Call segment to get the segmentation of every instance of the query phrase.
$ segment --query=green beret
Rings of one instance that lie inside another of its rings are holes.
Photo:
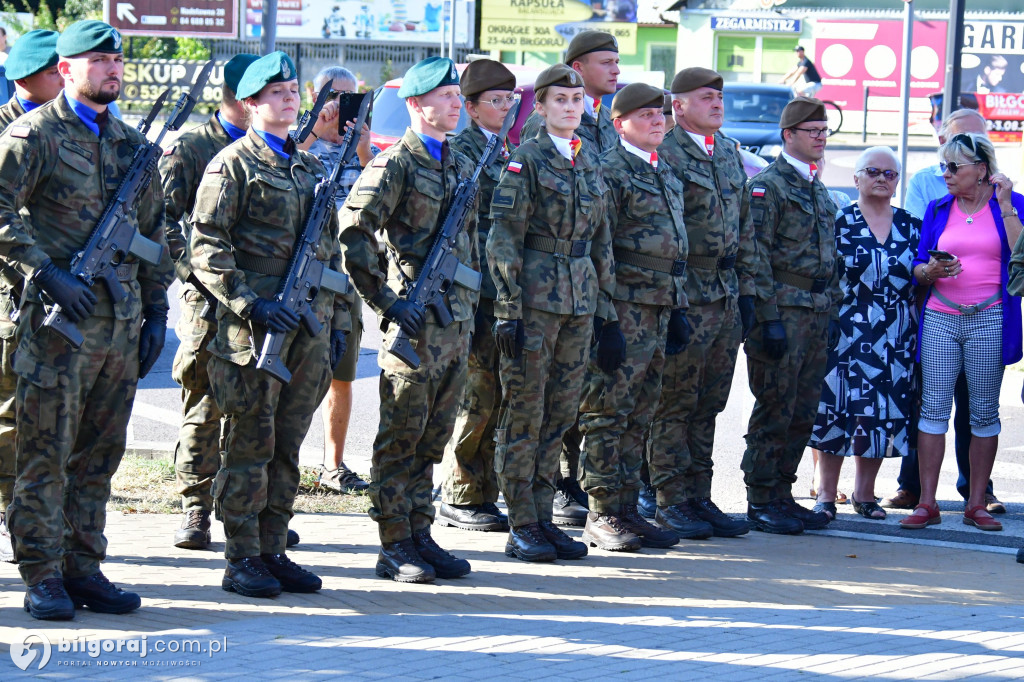
[[[84,20],[73,23],[62,33],[56,43],[56,51],[60,57],[72,57],[88,52],[96,52],[112,54],[122,53],[122,36],[115,28],[104,22],[96,20]]]
[[[538,76],[535,82],[535,92],[543,88],[554,86],[573,88],[584,88],[582,77],[575,70],[564,64],[555,64],[542,71]]]
[[[709,87],[719,91],[723,91],[723,77],[714,70],[701,67],[690,67],[680,71],[674,78],[671,85],[671,93],[676,94],[686,93],[702,87]]]
[[[609,33],[595,30],[584,30],[573,37],[567,49],[564,63],[569,66],[580,57],[593,52],[604,51],[619,52],[618,44],[614,36]]]
[[[223,71],[224,84],[232,93],[236,93],[241,79],[249,66],[259,59],[259,55],[242,53],[235,56],[225,64]]]
[[[56,65],[58,61],[56,49],[59,32],[38,29],[27,32],[18,39],[10,50],[7,60],[4,64],[7,78],[12,81],[25,78]]]
[[[641,82],[637,82],[626,85],[614,96],[611,107],[611,118],[618,118],[626,115],[638,109],[645,108],[655,108],[663,111],[665,101],[665,97],[662,89]]]
[[[828,121],[824,104],[820,99],[805,97],[798,97],[788,102],[780,116],[779,129],[789,129],[807,121]]]
[[[285,53],[281,51],[275,51],[252,62],[245,70],[237,85],[236,96],[239,100],[257,95],[266,85],[278,82],[285,82],[297,79],[297,71],[291,58]]]
[[[516,79],[510,70],[504,65],[496,61],[488,59],[480,59],[470,63],[463,72],[460,79],[461,92],[468,100],[487,90],[513,91],[516,86]]]
[[[450,85],[459,85],[460,81],[455,64],[451,59],[439,57],[429,57],[415,64],[405,75],[397,93],[399,98],[405,98],[423,95],[439,87]]]

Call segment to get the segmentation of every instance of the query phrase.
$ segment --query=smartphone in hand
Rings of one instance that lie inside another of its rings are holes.
[[[939,250],[935,250],[929,249],[928,253],[935,258],[940,261],[950,261],[955,260],[955,256],[945,251]]]

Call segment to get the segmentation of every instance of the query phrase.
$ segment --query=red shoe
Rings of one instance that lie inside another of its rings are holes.
[[[914,509],[913,513],[900,521],[900,526],[905,529],[922,529],[930,525],[936,525],[941,523],[941,515],[937,506],[929,505],[925,503],[920,503]]]
[[[971,525],[981,530],[988,531],[1002,531],[1002,524],[991,516],[983,505],[978,505],[965,510],[963,518],[963,523],[967,525]]]

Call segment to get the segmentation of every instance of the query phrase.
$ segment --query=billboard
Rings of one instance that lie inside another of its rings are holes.
[[[482,0],[480,46],[481,50],[532,51],[562,52],[576,33],[587,29],[604,31],[616,36],[621,54],[635,54],[637,47],[636,0],[490,0]]]
[[[127,36],[137,35],[171,37],[234,38],[238,37],[238,0],[106,0],[103,4],[105,21]]]
[[[189,91],[199,73],[205,65],[206,61],[150,59],[130,59],[125,61],[124,75],[119,104],[144,105],[151,105],[166,88],[170,90],[163,113],[167,114],[182,92]],[[219,104],[224,81],[223,70],[226,61],[217,60],[206,85],[197,98],[201,102]]]

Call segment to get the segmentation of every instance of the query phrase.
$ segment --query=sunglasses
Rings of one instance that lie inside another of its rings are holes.
[[[886,181],[894,181],[899,178],[900,173],[898,171],[890,170],[884,170],[874,167],[867,167],[859,170],[873,179],[883,175]]]
[[[940,170],[944,173],[948,170],[951,175],[956,175],[959,169],[967,166],[976,165],[983,163],[982,161],[978,161],[974,162],[963,163],[949,162],[939,162]]]

